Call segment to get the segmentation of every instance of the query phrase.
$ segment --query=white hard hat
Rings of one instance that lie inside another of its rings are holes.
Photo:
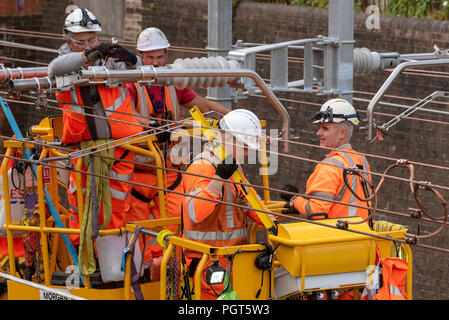
[[[65,10],[65,13],[68,15],[74,11],[75,10],[79,8],[77,5],[68,5]]]
[[[252,112],[248,110],[244,109],[235,109],[223,116],[219,123],[220,128],[226,131],[227,130],[238,140],[245,144],[250,148],[257,150],[260,148],[260,145],[257,138],[261,136],[262,132],[260,121],[258,117]]]
[[[80,33],[85,32],[102,32],[101,25],[93,14],[88,10],[84,8],[77,8],[67,16],[64,25],[64,32]]]
[[[327,101],[322,106],[319,112],[314,115],[313,120],[314,124],[322,123],[335,122],[350,121],[352,124],[357,125],[359,124],[359,118],[357,113],[354,107],[347,100],[339,98],[335,98]]]
[[[164,33],[160,29],[153,27],[145,29],[141,32],[138,38],[137,43],[137,50],[142,51],[150,51],[164,49],[170,47],[170,44],[167,39]]]

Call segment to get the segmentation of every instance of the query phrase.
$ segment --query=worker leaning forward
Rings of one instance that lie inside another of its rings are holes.
[[[132,104],[128,91],[121,86],[115,87],[106,87],[102,85],[73,87],[67,91],[57,92],[56,96],[63,110],[63,131],[62,142],[66,144],[81,143],[82,149],[105,143],[114,139],[126,137],[141,132],[142,128],[133,115]],[[67,42],[59,48],[60,56],[54,59],[48,66],[48,76],[65,74],[78,71],[92,65],[104,65],[109,68],[116,69],[134,68],[142,63],[136,55],[117,45],[99,42],[101,27],[95,16],[89,11],[83,8],[77,8],[65,19],[64,32]],[[98,219],[93,219],[93,227],[100,225],[109,229],[123,227],[129,207],[129,182],[134,169],[133,160],[133,153],[118,147],[106,149],[103,153],[104,157],[83,157],[84,170],[100,172],[112,179],[95,180],[103,195],[103,201],[98,204]],[[68,196],[70,208],[70,228],[80,228],[76,186],[75,173],[71,172],[68,187]],[[86,207],[95,202],[85,195],[85,207],[83,219],[86,214]],[[70,235],[75,245],[80,243],[79,235]],[[82,174],[83,193],[86,192],[86,175]],[[96,183],[90,179],[89,183]],[[101,199],[101,194],[96,195]]]
[[[160,127],[157,138],[164,155],[165,168],[180,170],[182,164],[170,157],[171,152],[176,143],[170,139],[170,129],[178,125],[181,118],[181,106],[189,109],[196,105],[204,113],[212,110],[220,114],[226,114],[229,110],[222,105],[199,96],[192,90],[187,88],[181,90],[172,85],[166,86],[160,86],[133,83],[126,85],[135,104],[137,114],[141,116],[137,118],[141,123],[151,127],[156,125]],[[167,48],[171,47],[164,33],[157,28],[151,27],[142,31],[138,38],[137,47],[137,52],[144,65],[151,65],[155,67],[161,67],[167,64],[168,58]],[[131,203],[130,218],[135,221],[160,218],[157,189],[134,184],[131,193]],[[148,166],[136,166],[132,181],[147,186],[157,186],[156,170]],[[180,216],[184,196],[168,192],[165,195],[166,212],[169,217]],[[182,193],[182,176],[180,171],[165,171],[166,184],[162,187]],[[150,239],[150,246],[146,246],[149,250],[145,251],[144,263],[148,264],[151,258],[162,257],[162,248],[156,244],[155,239]],[[135,162],[154,164],[154,159],[139,155],[135,155]],[[155,206],[150,205],[153,199]]]
[[[220,247],[247,244],[247,236],[248,216],[261,225],[262,224],[256,212],[245,210],[232,204],[245,205],[246,201],[233,182],[232,175],[240,167],[239,163],[244,159],[243,155],[248,155],[248,148],[255,149],[259,148],[258,138],[261,134],[261,127],[260,122],[256,115],[250,111],[243,109],[236,109],[225,115],[219,122],[219,127],[225,131],[220,139],[228,154],[233,156],[227,158],[222,163],[209,142],[205,144],[203,152],[194,158],[192,162],[187,168],[183,179],[186,196],[183,208],[184,234],[185,238],[209,245]],[[217,285],[210,285],[202,278],[201,299],[216,299],[223,290],[223,284]],[[201,253],[185,249],[186,262],[189,267],[189,272],[192,277],[201,256]],[[219,264],[229,270],[230,260],[220,255]],[[216,203],[218,202],[196,198],[193,196],[214,200],[219,200],[230,204]],[[240,134],[235,131],[250,133],[250,135]],[[198,174],[206,177],[193,176],[189,174]],[[211,177],[225,180],[215,180],[207,177]],[[239,148],[244,148],[244,152],[239,152]]]
[[[319,124],[319,129],[316,134],[320,139],[320,146],[326,148],[329,152],[323,160],[317,164],[307,182],[306,189],[306,195],[347,203],[348,205],[316,199],[306,199],[300,196],[293,197],[285,194],[283,198],[289,201],[291,206],[308,219],[317,219],[358,216],[364,218],[368,216],[368,209],[359,208],[350,205],[366,206],[366,202],[359,200],[349,189],[344,182],[343,172],[342,168],[351,168],[355,166],[365,171],[360,174],[365,175],[367,181],[371,182],[370,167],[366,158],[352,149],[350,142],[354,126],[359,124],[359,119],[356,110],[347,100],[337,98],[328,101],[322,105],[320,112],[316,113],[313,119],[313,124]],[[365,181],[356,175],[348,175],[348,184],[361,200],[369,198],[370,190]]]

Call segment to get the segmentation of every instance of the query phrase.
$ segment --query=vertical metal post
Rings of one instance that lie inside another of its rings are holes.
[[[329,1],[328,18],[329,37],[338,41],[332,45],[335,50],[329,50],[326,58],[329,67],[331,68],[330,72],[327,76],[328,80],[333,82],[332,88],[336,89],[338,96],[347,100],[352,103],[353,87],[353,64],[354,30],[354,0],[333,0]],[[332,61],[333,66],[329,66]]]
[[[208,0],[208,43],[207,48],[209,57],[223,56],[227,56],[232,44],[232,0]],[[227,85],[223,87],[209,88],[207,90],[207,98],[218,102],[230,109],[232,104],[231,88]]]
[[[312,91],[313,79],[313,62],[314,64],[313,55],[313,43],[306,43],[304,46],[304,65],[303,72],[304,86],[304,90],[308,91]]]
[[[272,89],[288,89],[288,45],[271,51],[271,55],[270,78],[270,84]]]

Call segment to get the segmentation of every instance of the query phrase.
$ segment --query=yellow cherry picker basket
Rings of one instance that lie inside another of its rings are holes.
[[[335,299],[349,291],[357,292],[353,298],[359,298],[364,289],[376,286],[375,276],[379,258],[399,257],[407,261],[406,290],[407,299],[412,299],[412,254],[407,239],[407,229],[402,227],[373,228],[359,217],[347,218],[343,221],[335,219],[309,221],[298,215],[282,213],[286,202],[270,200],[269,184],[266,162],[262,164],[263,175],[262,198],[258,197],[255,189],[237,170],[233,177],[253,210],[255,210],[263,223],[263,227],[252,224],[248,229],[248,244],[239,246],[213,247],[182,238],[181,217],[171,217],[167,214],[163,191],[167,191],[164,176],[166,170],[155,135],[146,135],[114,141],[114,144],[138,154],[153,157],[157,175],[157,186],[159,202],[151,205],[158,206],[162,217],[158,219],[128,222],[122,229],[99,230],[99,237],[113,236],[118,237],[121,243],[114,251],[114,263],[121,266],[122,280],[104,282],[99,271],[87,276],[79,274],[78,256],[68,236],[80,233],[80,229],[68,228],[69,213],[59,190],[66,188],[66,183],[60,181],[66,170],[75,170],[78,179],[87,172],[81,172],[82,157],[78,158],[75,166],[71,168],[67,153],[59,150],[57,142],[62,133],[62,118],[49,116],[30,129],[36,136],[31,140],[14,138],[3,143],[6,151],[2,164],[3,188],[5,208],[3,229],[6,234],[8,254],[1,256],[1,277],[4,284],[1,299],[110,299],[114,300],[147,299],[188,299],[201,300],[201,281],[203,274],[208,273],[218,281],[230,281],[234,299],[255,300],[278,299]],[[25,161],[34,170],[37,199],[35,219],[31,224],[12,218],[10,195],[13,187],[8,179],[8,168],[11,162]],[[160,279],[152,280],[144,276],[140,259],[142,249],[137,244],[137,237],[144,237],[154,240],[163,247],[163,254],[159,269]],[[34,272],[27,280],[23,279],[24,258],[15,255],[14,242],[32,233],[39,235],[39,244],[34,251]],[[192,122],[201,127],[199,135],[212,143],[217,154],[226,156],[224,149],[216,138],[216,121],[205,119],[196,107],[191,110]],[[194,250],[201,254],[194,276],[188,274],[182,255],[184,249]],[[208,261],[216,261],[220,255],[232,258],[232,270],[205,270]],[[35,150],[38,145],[40,150],[38,158],[17,157],[17,152],[24,154],[24,150]],[[78,210],[82,216],[83,201],[81,196],[78,202]],[[169,231],[166,226],[178,226],[175,232]],[[194,133],[187,120],[186,127],[188,133]],[[262,159],[267,157],[262,147]],[[94,251],[97,260],[100,255]]]

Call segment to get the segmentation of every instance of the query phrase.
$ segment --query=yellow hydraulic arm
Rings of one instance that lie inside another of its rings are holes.
[[[214,131],[209,128],[210,123],[206,121],[199,109],[196,106],[190,109],[190,113],[197,124],[199,124],[203,135],[210,141],[216,155],[223,161],[227,155],[225,150],[222,145],[218,140]],[[237,187],[244,195],[249,204],[254,208],[260,210],[269,211],[259,199],[255,191],[252,187],[244,186],[240,184],[236,184]],[[277,235],[277,228],[275,224],[268,214],[256,210],[258,216],[261,220],[267,230],[273,235]],[[234,181],[248,184],[248,182],[238,168],[232,176]]]

